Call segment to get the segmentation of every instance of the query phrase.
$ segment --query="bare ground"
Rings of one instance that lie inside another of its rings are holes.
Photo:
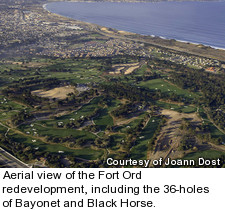
[[[173,159],[175,158],[179,158],[183,156],[183,151],[179,151],[178,149],[181,138],[179,134],[179,128],[181,124],[182,118],[189,118],[192,122],[197,124],[201,122],[201,120],[198,116],[197,113],[193,113],[189,114],[181,113],[175,111],[163,109],[161,112],[161,114],[166,116],[168,120],[165,125],[161,130],[160,134],[156,142],[155,150],[153,152],[149,151],[147,155],[147,159],[152,159],[150,160],[158,159],[162,157],[164,160],[168,158],[169,157]]]
[[[62,87],[58,87],[47,91],[45,90],[38,90],[32,91],[32,94],[42,97],[44,97],[52,99],[54,98],[59,99],[65,99],[69,93],[73,93],[75,92],[74,87],[70,86],[66,86]]]
[[[126,74],[130,74],[135,70],[139,68],[141,64],[139,63],[130,63],[126,64],[117,64],[112,66],[112,69],[113,67],[114,71],[108,73],[111,74],[120,74],[124,73],[126,76]]]

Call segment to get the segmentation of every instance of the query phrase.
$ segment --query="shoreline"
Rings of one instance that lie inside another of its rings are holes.
[[[188,44],[194,44],[192,45],[207,47],[217,50],[225,51],[225,48],[221,47],[214,46],[212,45],[208,45],[203,43],[199,43],[191,41],[181,40],[173,38],[168,38],[160,35],[156,35],[152,34],[151,35],[147,34],[143,34],[131,32],[130,31],[126,31],[124,32],[131,33],[148,37],[156,38],[156,37],[161,39],[169,41],[169,40],[173,40],[173,39],[177,42]],[[62,15],[52,12],[51,11],[47,9],[47,4],[52,3],[54,2],[50,2],[42,5],[43,9],[44,9],[48,12],[57,15],[71,19],[89,24],[92,24],[99,25],[98,24],[87,22],[75,19],[71,17]],[[53,3],[62,2],[68,2],[73,3],[71,2],[92,3],[97,3],[99,2],[91,1],[81,1],[77,0],[79,1],[57,1]],[[151,2],[149,1],[141,1],[137,2],[132,1],[126,3],[151,3],[168,2],[166,1],[156,1]],[[222,2],[220,1],[198,1],[201,2]],[[114,28],[113,28],[114,30],[119,31],[121,30]],[[120,3],[122,1],[112,1],[115,2]],[[108,28],[110,27],[104,26],[98,26]],[[183,2],[181,1],[173,1],[176,2]],[[104,2],[103,0],[102,3]],[[110,0],[109,2],[111,2]],[[191,0],[190,2],[192,2]]]

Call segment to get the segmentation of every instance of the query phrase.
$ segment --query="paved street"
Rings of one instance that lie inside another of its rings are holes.
[[[1,148],[0,149],[0,163],[1,161],[4,165],[4,167],[11,168],[28,168],[28,166],[24,163],[13,156]]]

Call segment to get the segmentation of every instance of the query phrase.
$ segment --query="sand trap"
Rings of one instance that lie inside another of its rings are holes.
[[[135,66],[134,66],[127,69],[124,74],[126,74],[124,75],[130,74],[135,70],[139,68],[139,65]]]
[[[120,67],[125,67],[132,66],[139,65],[138,61],[137,63],[132,63],[118,64],[112,65],[113,68]]]
[[[65,99],[69,93],[73,93],[75,92],[74,87],[70,86],[66,86],[62,87],[58,87],[47,91],[40,89],[42,90],[38,90],[32,91],[32,94],[42,97],[53,99],[53,98],[60,99]]]
[[[111,66],[115,69],[114,70],[113,72],[108,72],[111,74],[120,74],[124,73],[125,75],[130,74],[135,70],[139,68],[140,66],[140,64],[138,63],[129,63],[127,64],[118,64]]]

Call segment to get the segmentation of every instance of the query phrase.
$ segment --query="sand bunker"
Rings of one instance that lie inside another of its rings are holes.
[[[65,99],[69,93],[73,93],[75,92],[74,87],[70,86],[65,86],[63,87],[58,87],[47,91],[45,90],[38,90],[32,91],[32,94],[42,97],[53,99],[53,98],[60,99]]]
[[[117,64],[112,66],[114,70],[114,71],[108,73],[111,74],[122,74],[122,73],[126,75],[129,74],[133,73],[132,72],[140,67],[140,64],[138,63],[133,63],[129,64]]]
[[[135,66],[134,66],[127,69],[124,73],[125,75],[130,74],[135,70],[139,68],[139,65]]]

